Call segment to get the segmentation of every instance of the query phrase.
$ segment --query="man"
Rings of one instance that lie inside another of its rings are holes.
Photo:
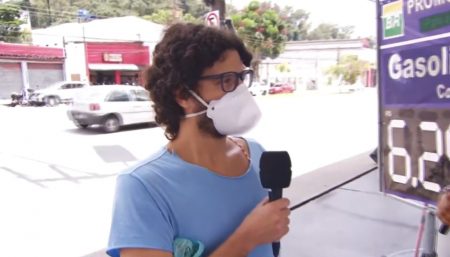
[[[146,86],[154,103],[155,119],[165,130],[169,143],[151,157],[132,169],[121,174],[117,180],[116,194],[108,254],[114,257],[173,257],[173,241],[179,238],[202,242],[205,248],[202,256],[219,257],[264,257],[273,256],[271,242],[278,241],[288,232],[289,201],[285,198],[268,203],[266,190],[262,188],[259,178],[259,159],[263,149],[257,142],[230,136],[244,133],[256,124],[260,116],[259,108],[247,89],[253,78],[253,71],[247,68],[250,64],[252,57],[238,37],[232,33],[203,25],[177,24],[168,28],[162,40],[155,48],[152,65],[147,72]]]

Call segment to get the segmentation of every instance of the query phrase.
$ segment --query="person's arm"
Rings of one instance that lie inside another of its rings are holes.
[[[159,250],[148,249],[134,248],[125,248],[120,250],[120,257],[173,257],[172,253],[170,252],[163,251]]]
[[[259,245],[279,241],[289,230],[289,219],[288,217],[290,213],[288,200],[284,198],[273,202],[268,202],[267,198],[259,204],[253,210],[244,220],[234,233],[212,253],[209,257],[247,257],[253,249]],[[130,249],[122,249],[120,253],[120,257],[173,257],[172,253],[158,250],[128,248]]]
[[[447,186],[443,191],[443,192],[439,198],[438,205],[438,209],[437,214],[441,221],[446,224],[449,225],[450,225],[450,186]]]

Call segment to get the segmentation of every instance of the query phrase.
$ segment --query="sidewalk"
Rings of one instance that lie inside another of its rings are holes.
[[[6,105],[11,103],[11,100],[9,99],[0,99],[0,108],[4,107],[8,107]]]
[[[381,193],[379,187],[379,169],[368,168],[373,164],[366,153],[359,155],[328,166],[296,178],[287,193],[288,197],[296,203],[302,202],[324,191],[353,177],[364,174],[364,171],[373,170],[358,179],[335,190],[293,211],[291,215],[291,229],[289,233],[282,241],[282,257],[383,257],[413,257],[418,229],[422,214],[422,210],[416,207]],[[440,244],[447,247],[450,237],[439,236]],[[448,257],[441,254],[440,257]]]

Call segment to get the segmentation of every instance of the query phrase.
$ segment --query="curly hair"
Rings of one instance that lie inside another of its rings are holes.
[[[187,24],[177,24],[173,25],[166,30],[164,36],[161,41],[157,44],[153,53],[152,65],[146,70],[145,77],[145,87],[150,93],[151,98],[154,104],[155,120],[161,126],[165,127],[165,135],[170,140],[176,139],[178,135],[181,120],[185,114],[183,108],[176,103],[175,93],[179,92],[180,96],[187,99],[190,95],[187,89],[196,90],[199,78],[205,69],[214,65],[221,57],[226,50],[236,50],[245,66],[249,67],[252,59],[252,55],[245,47],[242,41],[233,32],[203,25],[191,24]]]

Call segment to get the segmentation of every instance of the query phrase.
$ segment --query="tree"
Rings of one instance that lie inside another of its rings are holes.
[[[252,1],[244,10],[232,16],[232,20],[237,30],[238,35],[242,38],[246,45],[253,54],[254,58],[252,63],[252,67],[255,71],[257,79],[259,77],[258,70],[258,66],[262,59],[266,57],[275,58],[284,50],[285,43],[287,39],[287,26],[286,22],[282,20],[274,5],[268,2],[260,3],[257,1]]]
[[[323,23],[318,25],[315,29],[310,32],[307,37],[308,40],[320,40],[341,39],[346,39],[350,38],[353,32],[353,26],[349,26],[339,27],[338,25],[329,23]]]
[[[15,43],[22,42],[22,33],[20,25],[23,23],[20,19],[21,12],[20,7],[15,5],[5,4],[0,4],[0,41]]]
[[[189,13],[187,13],[183,15],[181,11],[166,9],[162,9],[164,10],[159,10],[150,15],[143,16],[143,18],[156,23],[164,25],[169,25],[178,22],[202,23],[201,19],[196,18],[192,15]]]
[[[366,70],[369,68],[369,62],[361,60],[355,55],[347,55],[342,57],[336,65],[332,66],[328,69],[327,73],[335,77],[336,78],[340,78],[348,84],[354,84],[359,76]]]
[[[288,41],[306,40],[310,26],[309,20],[309,13],[304,10],[300,9],[294,10],[291,6],[287,6],[281,11],[282,19],[286,19],[288,34]]]
[[[183,13],[185,14],[189,13],[190,14],[194,17],[199,19],[203,17],[203,15],[209,11],[208,7],[205,5],[203,1],[199,0],[181,0],[181,2],[182,2],[180,7],[183,9]]]
[[[77,22],[82,21],[78,15],[79,10],[85,10],[89,13],[90,17],[103,18],[117,17],[131,15],[149,18],[153,13],[158,17],[162,16],[161,10],[174,10],[182,12],[182,21],[190,20],[194,21],[208,11],[202,0],[177,0],[173,1],[159,0],[68,0],[33,0],[33,3],[22,7],[31,11],[31,22],[33,28],[39,28],[67,22]],[[52,6],[50,12],[48,6]]]
[[[277,65],[276,66],[276,70],[281,73],[288,72],[292,71],[291,70],[290,67],[288,63],[282,63]]]

